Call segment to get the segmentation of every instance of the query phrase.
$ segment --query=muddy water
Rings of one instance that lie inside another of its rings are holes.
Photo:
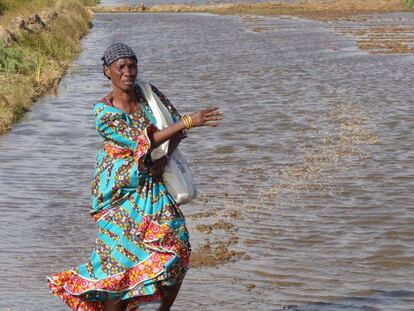
[[[91,108],[94,100],[108,92],[109,86],[101,73],[99,58],[108,43],[121,40],[133,46],[140,58],[140,76],[156,84],[183,113],[210,105],[219,105],[227,116],[222,127],[215,129],[194,129],[182,147],[190,161],[198,184],[200,196],[197,201],[182,208],[186,215],[194,251],[193,264],[176,303],[176,310],[335,310],[414,310],[414,216],[412,191],[414,170],[412,97],[413,65],[414,57],[410,55],[372,55],[357,49],[353,38],[339,33],[330,24],[287,18],[247,18],[184,14],[107,15],[98,13],[95,18],[95,26],[83,41],[83,50],[73,70],[64,78],[55,94],[50,94],[34,106],[32,112],[9,133],[0,138],[0,203],[2,215],[0,261],[0,310],[68,310],[59,300],[48,293],[45,276],[87,261],[95,240],[96,228],[88,214],[89,183],[93,170],[95,152],[101,143],[94,128]],[[154,306],[146,306],[142,310],[154,310]]]

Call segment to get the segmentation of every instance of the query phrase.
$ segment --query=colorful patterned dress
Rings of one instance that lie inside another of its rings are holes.
[[[160,286],[170,286],[181,282],[187,270],[191,248],[183,214],[167,191],[161,179],[150,176],[148,169],[148,161],[151,149],[148,133],[156,130],[155,121],[146,102],[142,100],[140,110],[129,115],[115,107],[106,98],[93,105],[97,130],[104,140],[104,148],[97,153],[96,167],[93,180],[91,184],[92,192],[90,211],[93,218],[98,227],[98,233],[95,247],[88,262],[68,270],[47,276],[48,284],[52,293],[64,301],[72,310],[91,311],[104,311],[104,299],[119,298],[123,300],[128,299],[128,311],[137,310],[140,303],[160,300],[162,296]],[[152,85],[153,90],[163,102],[171,113],[175,122],[179,120],[179,114],[164,95]],[[140,91],[136,83],[136,91]]]

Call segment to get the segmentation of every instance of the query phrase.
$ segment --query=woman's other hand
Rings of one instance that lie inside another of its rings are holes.
[[[212,107],[193,112],[190,116],[192,120],[193,126],[193,127],[208,126],[216,127],[219,126],[219,123],[215,122],[223,119],[223,112],[218,109],[220,108],[216,107]]]
[[[166,166],[168,162],[168,157],[166,156],[163,157],[157,160],[152,161],[151,170],[150,169],[151,175],[151,176],[156,177],[161,177],[163,174]]]

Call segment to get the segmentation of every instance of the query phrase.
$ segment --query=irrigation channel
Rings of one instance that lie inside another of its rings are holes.
[[[225,122],[217,129],[195,129],[183,143],[182,151],[187,155],[198,184],[199,198],[194,203],[182,206],[190,232],[195,258],[175,305],[175,310],[327,310],[413,310],[414,302],[414,154],[413,150],[414,132],[413,102],[414,58],[412,54],[376,55],[357,48],[354,36],[341,34],[332,24],[289,17],[259,17],[217,16],[205,14],[96,14],[91,32],[82,42],[83,50],[72,69],[61,82],[56,92],[43,97],[13,130],[0,138],[0,204],[2,217],[0,259],[0,310],[61,311],[68,309],[60,300],[49,293],[45,276],[88,261],[96,236],[96,227],[88,213],[89,192],[96,152],[101,143],[94,126],[92,104],[109,91],[110,86],[102,74],[100,56],[110,43],[122,41],[132,46],[138,54],[140,75],[163,91],[182,113],[217,104],[225,113]],[[413,15],[394,14],[378,17],[401,19],[414,25]],[[154,310],[155,306],[147,305],[141,310]]]

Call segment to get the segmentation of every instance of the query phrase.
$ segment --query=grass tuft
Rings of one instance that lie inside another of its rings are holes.
[[[404,5],[405,5],[410,8],[413,8],[414,6],[414,0],[404,0]]]
[[[62,6],[68,8],[72,5],[76,6],[79,4],[83,6],[94,6],[98,4],[101,0],[0,0],[0,24],[5,25],[11,21],[14,18],[18,16],[20,17],[32,14],[34,12],[38,12],[45,9],[52,8],[58,6]]]
[[[7,8],[7,5],[1,0],[0,1],[0,16],[2,13],[3,15],[6,10]]]
[[[30,107],[35,99],[51,88],[55,87],[80,51],[80,39],[87,33],[90,26],[92,16],[84,3],[92,1],[80,0],[64,0],[57,6],[58,16],[48,25],[47,30],[35,33],[29,32],[22,32],[17,40],[9,46],[0,45],[0,134],[4,133],[10,129],[13,123],[19,119]],[[53,0],[35,0],[36,4],[58,2]],[[29,0],[22,0],[21,2],[29,2]]]
[[[32,69],[32,65],[29,59],[30,55],[24,49],[16,48],[7,48],[0,44],[0,72],[6,74],[11,72],[16,73],[26,74]]]

